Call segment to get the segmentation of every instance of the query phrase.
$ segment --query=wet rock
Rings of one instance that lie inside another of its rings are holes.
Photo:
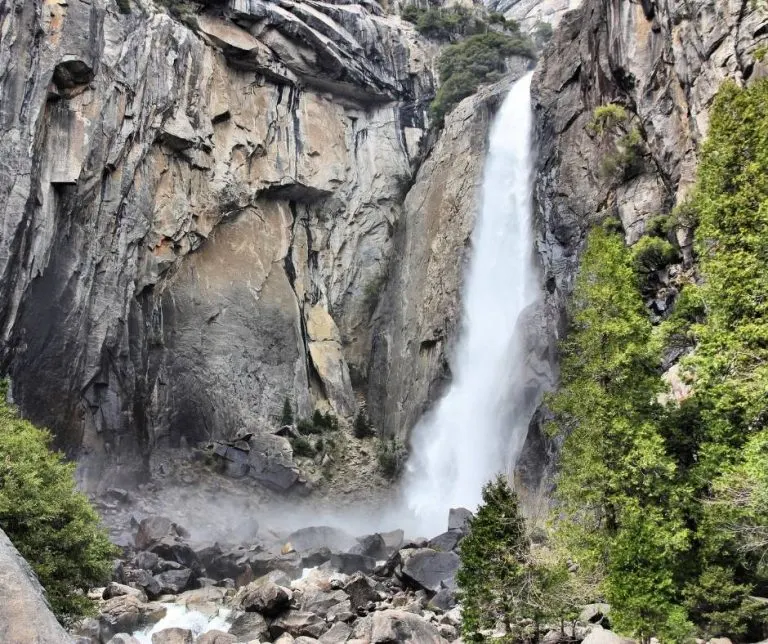
[[[380,534],[377,533],[358,538],[358,543],[349,550],[350,553],[359,554],[374,558],[376,560],[384,560],[388,557],[389,553],[387,546],[383,538]]]
[[[131,585],[142,589],[146,594],[149,599],[155,599],[160,596],[162,592],[160,584],[148,570],[142,569],[124,569],[123,574],[123,578],[125,582]]]
[[[291,610],[273,621],[269,630],[273,638],[277,638],[284,633],[288,633],[294,637],[305,636],[319,638],[328,628],[326,622],[318,616],[309,612],[295,610]]]
[[[448,531],[455,530],[466,532],[468,528],[468,522],[473,516],[472,512],[465,508],[452,508],[449,510],[448,527]]]
[[[131,561],[131,565],[137,568],[154,572],[159,560],[159,556],[155,553],[147,551],[141,551],[136,554]]]
[[[364,555],[349,553],[338,553],[331,556],[329,563],[331,567],[341,573],[350,575],[358,572],[362,572],[366,574],[372,574],[376,568],[376,560],[370,557]]]
[[[152,644],[193,644],[193,634],[191,630],[182,628],[175,627],[158,631],[152,635]]]
[[[458,555],[452,552],[440,552],[427,548],[409,551],[400,551],[405,554],[400,569],[400,576],[407,582],[419,588],[433,592],[437,592],[444,587],[450,587],[454,585],[455,575],[458,569],[460,562]]]
[[[459,530],[450,530],[435,537],[428,542],[429,547],[437,551],[448,552],[454,551],[465,534]]]
[[[344,591],[349,598],[350,603],[353,610],[366,606],[369,602],[378,600],[378,593],[376,589],[376,583],[371,579],[362,573],[358,573],[353,575],[349,582],[344,587]]]
[[[147,594],[142,590],[114,582],[109,582],[102,594],[102,598],[107,600],[116,597],[128,595],[136,597],[140,602],[147,602]]]
[[[106,644],[140,644],[139,640],[129,634],[124,633],[120,633],[111,638]]]
[[[229,631],[230,634],[238,638],[238,641],[259,640],[267,638],[269,634],[269,629],[266,620],[260,614],[253,612],[248,612],[240,615],[233,621]]]
[[[397,529],[389,532],[380,533],[385,545],[388,556],[401,548],[404,542],[404,531],[400,529]]]
[[[206,632],[199,636],[195,644],[234,644],[238,641],[234,634],[214,629]]]
[[[351,627],[346,624],[339,622],[337,622],[325,633],[317,640],[322,644],[336,644],[346,642],[352,631]]]
[[[284,588],[268,580],[253,582],[241,590],[235,599],[235,605],[245,611],[255,611],[266,617],[275,617],[287,609],[290,604],[292,593],[289,589]]]
[[[169,537],[165,537],[149,546],[149,550],[154,553],[167,562],[174,562],[193,571],[196,576],[202,576],[204,571],[195,552],[190,545],[177,538]],[[160,569],[169,569],[168,563],[159,562],[157,567]]]
[[[151,516],[145,518],[140,521],[137,533],[135,539],[135,545],[140,550],[145,550],[154,543],[166,537],[180,537],[185,531],[179,528],[176,524],[166,517],[160,516]]]
[[[192,581],[192,571],[188,569],[183,569],[179,570],[169,570],[153,576],[159,585],[161,594],[178,594],[189,588]]]
[[[167,609],[164,605],[156,603],[142,603],[135,597],[126,595],[108,599],[102,607],[98,618],[99,622],[101,639],[107,641],[119,633],[133,632],[144,626],[156,623],[165,616]]]
[[[291,543],[296,550],[300,552],[306,552],[323,548],[327,548],[334,552],[344,552],[358,544],[357,540],[347,533],[339,529],[327,526],[310,527],[303,528],[292,533],[288,536],[287,541]]]
[[[307,552],[302,558],[301,564],[303,568],[311,568],[319,566],[331,559],[332,553],[330,549],[326,547],[322,547],[317,549],[313,549]]]
[[[253,572],[243,549],[239,548],[225,550],[217,543],[197,550],[196,554],[208,577],[217,580],[230,578],[235,580],[238,585],[245,585],[253,579]]]

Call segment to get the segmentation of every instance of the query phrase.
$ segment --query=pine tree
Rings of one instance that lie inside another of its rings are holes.
[[[287,396],[284,400],[282,412],[280,422],[282,426],[288,425],[292,425],[294,421],[294,416],[292,406]]]

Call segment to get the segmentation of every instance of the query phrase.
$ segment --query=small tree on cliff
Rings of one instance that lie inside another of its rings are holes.
[[[61,455],[49,450],[51,434],[19,418],[17,412],[6,403],[7,384],[0,381],[0,526],[35,571],[57,618],[65,624],[92,612],[93,605],[84,592],[105,582],[110,576],[115,548],[110,542],[97,514],[86,497],[75,489],[74,464],[65,462]]]

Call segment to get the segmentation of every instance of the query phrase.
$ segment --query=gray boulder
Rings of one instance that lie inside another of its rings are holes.
[[[190,586],[192,578],[192,572],[188,569],[183,569],[179,570],[169,570],[154,576],[154,578],[159,585],[162,594],[178,594],[188,589]]]
[[[38,580],[28,563],[23,559],[4,532],[0,529],[0,641],[4,644],[70,644],[73,640],[59,624],[50,609]]]
[[[292,592],[268,580],[253,582],[241,590],[236,598],[236,602],[239,608],[248,612],[257,612],[266,617],[275,617],[288,608],[292,596]]]
[[[155,599],[162,594],[161,586],[149,571],[145,569],[124,569],[123,574],[123,578],[126,583],[143,590],[149,599]]]
[[[102,594],[102,599],[109,599],[120,596],[131,595],[143,602],[147,602],[147,595],[143,590],[114,582],[109,582]]]
[[[397,529],[389,532],[380,533],[385,545],[388,555],[392,554],[401,548],[404,542],[404,531],[401,529]]]
[[[303,528],[292,533],[288,536],[287,540],[293,547],[296,551],[305,552],[322,548],[327,548],[334,552],[345,552],[358,545],[358,541],[354,537],[339,529],[327,526],[310,527]]]
[[[356,573],[343,588],[348,597],[352,608],[355,610],[366,606],[369,602],[378,600],[378,594],[375,582],[362,573]]]
[[[448,530],[458,530],[464,532],[466,532],[468,528],[468,522],[473,516],[472,512],[465,508],[451,508],[449,511],[448,526]]]
[[[230,633],[214,629],[204,633],[198,637],[196,644],[235,644],[238,638]]]
[[[193,644],[194,638],[191,630],[182,628],[175,627],[161,630],[152,635],[152,644]]]
[[[320,644],[339,644],[347,641],[352,631],[351,627],[341,622],[337,622],[324,634],[318,640]]]
[[[128,595],[124,595],[107,600],[102,606],[98,617],[100,630],[100,637],[102,641],[107,641],[117,634],[134,632],[140,628],[157,622],[165,616],[167,611],[166,606],[156,603],[143,603],[135,597]]]
[[[428,542],[429,547],[435,550],[446,552],[454,551],[457,547],[460,541],[464,536],[463,532],[459,530],[450,530],[435,537]]]
[[[120,633],[111,638],[106,644],[140,644],[139,640],[129,634],[125,633]]]
[[[358,543],[349,550],[350,553],[359,554],[371,557],[377,560],[384,560],[388,557],[389,553],[387,546],[381,534],[376,533],[358,538]]]
[[[634,644],[633,640],[621,636],[609,630],[604,629],[598,626],[593,626],[582,642],[582,644]]]
[[[399,577],[411,585],[435,593],[445,586],[449,588],[455,586],[455,577],[460,561],[458,555],[452,552],[438,552],[429,548],[423,548],[417,550],[401,551],[402,562],[399,568]]]
[[[374,558],[359,554],[349,553],[338,553],[331,556],[329,563],[331,567],[341,573],[350,575],[358,572],[362,572],[366,574],[372,574],[376,568],[376,561]]]
[[[135,539],[135,545],[140,550],[146,550],[153,543],[167,537],[180,537],[188,534],[185,530],[166,517],[160,516],[152,516],[144,518],[140,521],[137,533]]]
[[[373,644],[383,644],[393,642],[400,644],[446,644],[447,640],[440,635],[436,627],[419,616],[409,612],[396,610],[376,611],[373,615],[358,620],[352,632],[351,637],[357,639],[365,640]]]
[[[266,639],[269,634],[269,630],[266,620],[260,614],[253,612],[248,612],[240,615],[233,622],[230,628],[229,633],[234,636],[240,641],[245,641]]]
[[[326,622],[320,617],[314,613],[303,611],[291,610],[272,622],[270,626],[270,633],[273,638],[277,638],[284,633],[287,633],[294,637],[305,636],[319,638],[328,628]]]

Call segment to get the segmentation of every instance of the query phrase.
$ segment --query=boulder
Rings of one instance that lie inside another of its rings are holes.
[[[305,636],[319,638],[327,629],[327,624],[322,618],[313,613],[296,610],[291,610],[281,616],[272,622],[269,631],[273,638],[277,638],[284,633],[288,633],[294,637]]]
[[[0,640],[5,644],[70,644],[73,640],[59,624],[51,611],[44,594],[43,590],[29,564],[23,559],[4,532],[0,528]]]
[[[191,630],[183,628],[174,627],[161,630],[153,634],[151,640],[153,644],[193,644],[193,634]]]
[[[268,580],[253,582],[241,590],[235,599],[235,605],[242,610],[249,612],[257,612],[266,617],[275,617],[287,609],[290,604],[292,593],[289,589],[284,588]]]
[[[189,545],[178,538],[166,536],[151,545],[148,549],[153,553],[158,555],[160,559],[172,562],[177,563],[193,571],[196,576],[203,576],[204,570],[195,552]],[[158,569],[168,568],[168,563],[158,562]]]
[[[339,553],[332,555],[329,561],[330,566],[335,570],[344,574],[353,574],[357,572],[362,572],[366,574],[372,574],[376,568],[376,560],[371,557],[359,554],[349,553]]]
[[[230,633],[214,629],[206,632],[199,636],[195,644],[234,644],[238,641],[236,637]]]
[[[123,578],[126,583],[143,590],[149,599],[157,599],[162,593],[161,586],[149,571],[144,569],[123,569]]]
[[[274,644],[294,644],[295,640],[292,635],[288,633],[284,633],[278,638],[274,642]]]
[[[256,552],[248,555],[246,559],[251,568],[254,577],[258,578],[279,570],[292,579],[298,579],[301,575],[303,570],[301,556],[295,552],[283,555],[277,555],[267,552]]]
[[[610,610],[610,605],[606,603],[592,603],[584,606],[578,618],[578,621],[589,623],[599,623],[605,628],[609,628],[608,617]]]
[[[373,615],[358,620],[351,634],[351,638],[366,640],[372,644],[387,644],[394,641],[400,644],[446,644],[447,640],[442,637],[435,626],[413,613],[397,610],[376,611]]]
[[[448,552],[454,551],[465,534],[461,531],[457,530],[450,530],[435,537],[428,542],[429,547],[437,551]]]
[[[147,551],[141,551],[136,554],[131,561],[131,565],[136,568],[154,572],[159,560],[159,556],[155,553]]]
[[[290,534],[287,539],[298,552],[305,552],[322,548],[327,548],[334,552],[346,552],[351,548],[358,544],[357,540],[347,533],[339,529],[327,526],[310,527],[303,528]]]
[[[348,599],[328,608],[325,618],[329,623],[340,622],[348,622],[352,620],[356,617],[356,610],[353,611],[350,600]]]
[[[356,573],[344,587],[344,591],[349,598],[350,604],[353,610],[364,607],[371,601],[377,601],[378,595],[375,582],[362,573]]]
[[[455,577],[460,561],[458,555],[452,552],[440,552],[427,548],[408,551],[401,551],[402,561],[398,575],[406,582],[416,587],[432,592],[437,592],[444,587],[453,587],[455,583]]]
[[[455,607],[457,603],[455,590],[448,588],[441,588],[430,601],[430,605],[438,608],[443,611],[447,611]]]
[[[377,533],[358,538],[358,543],[349,550],[350,553],[359,554],[374,558],[376,560],[386,560],[389,554],[386,543],[380,534]]]
[[[137,598],[130,595],[124,595],[107,600],[102,606],[99,616],[100,636],[102,641],[107,641],[119,633],[133,632],[144,626],[156,623],[165,616],[167,609],[164,605],[150,602],[146,603],[140,602]]]
[[[332,553],[330,549],[326,547],[316,549],[312,549],[302,556],[301,565],[304,568],[313,568],[321,565],[331,559]]]
[[[145,518],[140,521],[135,539],[135,544],[138,550],[146,550],[153,543],[167,537],[179,537],[188,533],[166,517],[160,516],[151,516]]]
[[[154,578],[160,587],[161,594],[178,594],[189,588],[192,580],[192,572],[188,569],[182,569],[180,570],[169,570],[154,576]]]
[[[259,640],[267,638],[269,634],[269,629],[266,621],[260,614],[253,612],[248,612],[240,615],[233,622],[230,628],[229,633],[234,636],[240,641]]]
[[[109,582],[102,594],[102,598],[107,600],[117,596],[131,595],[143,602],[147,602],[147,596],[143,590],[114,582]]]
[[[347,595],[342,590],[337,590],[328,592],[316,587],[310,586],[303,591],[299,604],[299,608],[303,611],[316,614],[324,618],[328,615],[328,611],[332,608],[340,604],[347,602]]]
[[[205,570],[206,576],[216,580],[220,580],[229,578],[235,580],[238,585],[245,585],[253,579],[253,572],[247,558],[248,552],[241,547],[224,550],[218,543],[196,550],[197,557]]]
[[[448,531],[455,530],[465,532],[468,530],[468,522],[473,517],[473,513],[469,509],[458,507],[460,508],[452,508],[449,510],[448,525]]]
[[[318,640],[320,644],[339,644],[347,641],[352,631],[351,627],[346,624],[339,622],[337,622],[325,633]]]
[[[294,644],[315,644],[319,641],[315,638],[313,638],[305,636],[301,636],[293,640]]]
[[[395,552],[401,548],[404,542],[404,530],[399,529],[388,532],[380,533],[389,554]]]
[[[125,633],[120,633],[111,638],[107,644],[140,644],[139,640],[129,634]]]
[[[583,640],[582,644],[634,644],[633,640],[621,636],[609,630],[598,627],[593,627]]]

